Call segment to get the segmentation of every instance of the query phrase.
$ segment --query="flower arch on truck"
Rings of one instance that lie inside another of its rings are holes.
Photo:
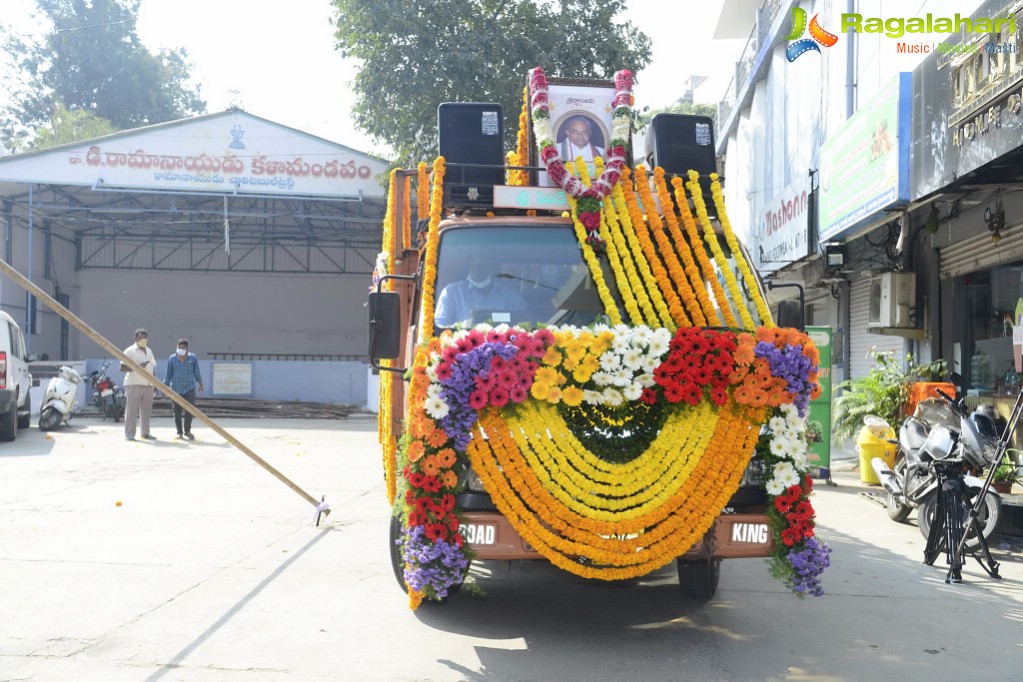
[[[597,160],[598,179],[590,181],[585,164],[561,160],[549,133],[543,70],[533,69],[519,124],[533,123],[540,155],[551,177],[567,191],[576,235],[600,299],[606,322],[583,327],[565,325],[537,328],[483,325],[434,334],[434,291],[443,204],[444,158],[433,162],[429,196],[425,166],[419,166],[418,215],[427,216],[419,333],[408,389],[409,414],[400,446],[390,432],[392,372],[381,375],[380,431],[389,498],[403,516],[405,576],[413,609],[425,598],[440,599],[465,577],[469,560],[456,505],[460,465],[471,464],[502,514],[537,551],[562,569],[585,577],[612,580],[642,576],[679,557],[704,535],[738,488],[751,452],[763,453],[774,549],[771,571],[797,593],[821,594],[820,574],[828,564],[828,547],[816,539],[804,425],[809,400],[819,394],[817,348],[803,332],[777,327],[729,223],[718,178],[712,175],[712,195],[726,243],[736,258],[729,262],[710,220],[695,172],[667,183],[664,170],[625,166],[631,96],[631,73],[616,73],[615,120],[606,163]],[[401,229],[409,246],[410,234],[391,208],[384,226],[384,245]],[[510,165],[524,165],[526,136],[520,131],[517,149],[508,155]],[[593,433],[629,434],[611,450]],[[621,297],[621,311],[610,290],[602,263],[606,263]],[[526,174],[512,168],[508,182],[526,184]]]

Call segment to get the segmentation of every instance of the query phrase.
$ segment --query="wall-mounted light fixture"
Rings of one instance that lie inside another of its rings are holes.
[[[936,204],[932,204],[930,211],[924,223],[924,227],[929,234],[936,234],[939,228],[940,214]]]
[[[825,251],[825,267],[830,268],[841,268],[845,266],[846,262],[846,257],[845,244],[841,243],[828,243],[824,245]]]
[[[991,238],[993,243],[998,243],[1001,239],[1001,232],[1005,225],[1005,215],[999,198],[996,197],[994,210],[990,206],[985,208],[983,216],[986,227],[992,234]]]

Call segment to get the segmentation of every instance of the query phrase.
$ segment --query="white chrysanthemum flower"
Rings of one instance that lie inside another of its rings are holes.
[[[640,325],[633,330],[633,344],[640,347],[645,348],[649,343],[651,336],[651,332],[650,328],[644,325]]]
[[[620,406],[624,401],[622,393],[615,389],[610,387],[604,389],[603,393],[605,404],[615,407]]]
[[[607,351],[600,356],[599,361],[601,368],[604,372],[612,373],[621,368],[621,357],[616,353],[612,351]]]
[[[427,376],[431,382],[438,382],[438,379],[436,375],[436,365],[431,365],[426,368],[425,372]]]
[[[639,370],[642,366],[644,360],[644,356],[642,352],[634,348],[630,348],[625,351],[622,357],[622,362],[626,368],[632,371]]]
[[[642,370],[646,373],[652,374],[661,361],[657,356],[649,355],[644,358],[642,365]]]
[[[656,334],[656,331],[650,341],[647,351],[650,355],[659,358],[663,356],[669,349],[670,337],[667,339],[663,339]]]
[[[633,380],[633,373],[623,367],[612,374],[613,379],[612,384],[615,386],[622,387],[630,385]]]
[[[584,389],[583,394],[583,399],[587,404],[598,405],[602,405],[604,402],[604,396],[602,392],[596,391],[589,389]]]
[[[597,385],[601,386],[605,386],[610,385],[613,381],[613,375],[606,372],[596,372],[590,377]]]
[[[655,378],[653,374],[648,372],[640,375],[636,377],[636,382],[644,388],[648,388],[655,385]]]
[[[803,420],[799,416],[798,410],[794,404],[790,403],[786,403],[780,406],[780,411],[782,412],[782,416],[792,424]]]
[[[773,480],[776,480],[786,488],[800,483],[800,475],[795,469],[791,462],[786,461],[775,464]]]
[[[780,438],[776,436],[771,439],[769,447],[771,454],[776,457],[788,457],[790,453],[789,444]]]
[[[603,333],[608,331],[612,331],[608,325],[601,323],[599,323],[592,326],[594,335],[598,336]]]
[[[627,400],[632,401],[638,400],[642,394],[642,386],[637,383],[633,383],[623,388],[622,393]]]
[[[809,463],[808,454],[805,452],[797,453],[799,452],[791,454],[793,465],[797,471],[801,473],[807,471],[809,468]]]
[[[424,408],[429,416],[436,420],[443,419],[449,413],[449,406],[438,396],[436,397],[427,399],[424,404]]]
[[[774,434],[779,434],[784,432],[788,429],[788,425],[785,419],[779,416],[775,416],[770,419],[767,425]]]
[[[765,487],[766,491],[769,495],[776,496],[781,495],[785,490],[785,486],[775,479],[772,479],[766,483]]]
[[[427,398],[439,398],[443,387],[438,383],[432,383],[427,388]]]

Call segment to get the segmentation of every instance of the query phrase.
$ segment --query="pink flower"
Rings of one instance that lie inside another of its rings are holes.
[[[508,390],[498,387],[491,392],[490,401],[493,406],[500,408],[507,404],[510,397]]]
[[[512,388],[509,392],[509,397],[513,403],[522,403],[526,399],[528,395],[527,390],[520,386],[517,386]]]
[[[452,367],[450,362],[442,362],[436,367],[435,373],[439,381],[443,381],[451,378],[452,374]]]
[[[469,406],[474,410],[479,411],[483,409],[487,406],[487,396],[485,392],[478,390],[471,393],[469,399]]]

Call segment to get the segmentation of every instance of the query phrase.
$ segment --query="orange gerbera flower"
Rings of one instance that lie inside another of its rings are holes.
[[[437,461],[440,467],[447,469],[455,465],[457,459],[455,451],[451,448],[445,448],[436,453]]]
[[[419,440],[414,440],[409,444],[407,456],[409,462],[415,462],[420,460],[425,453],[425,448],[423,442]]]
[[[430,476],[437,476],[440,472],[440,468],[437,456],[435,455],[431,455],[422,459],[420,467],[423,473]]]
[[[448,435],[443,429],[434,429],[429,435],[426,440],[431,447],[438,448],[443,446],[448,440]]]
[[[454,471],[448,470],[441,473],[440,476],[441,483],[444,488],[454,488],[458,482],[458,478]]]

